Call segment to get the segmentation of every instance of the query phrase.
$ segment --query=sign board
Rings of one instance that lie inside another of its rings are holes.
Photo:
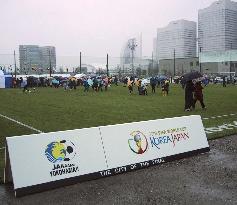
[[[8,147],[15,193],[18,196],[66,185],[78,182],[122,173],[159,164],[166,162],[200,153],[209,151],[209,147],[200,116],[187,116],[165,119],[130,123],[77,130],[57,132],[24,136],[7,138],[7,145]]]
[[[66,184],[70,184],[74,181],[78,181],[76,177],[81,176],[85,178],[87,174],[94,173],[102,170],[107,169],[104,153],[98,128],[89,128],[91,129],[86,129],[67,131],[47,133],[16,137],[11,137],[7,138],[7,143],[11,166],[14,188],[16,196],[24,195],[28,193],[39,191],[43,189],[48,189]],[[64,180],[70,178],[70,180]]]
[[[131,168],[134,169],[145,167],[176,159],[180,157],[181,158],[200,152],[209,151],[209,146],[200,116],[189,116],[185,117],[180,117],[142,122],[130,123],[126,124],[101,127],[101,133],[103,137],[103,142],[105,149],[109,169],[127,166],[126,170]]]

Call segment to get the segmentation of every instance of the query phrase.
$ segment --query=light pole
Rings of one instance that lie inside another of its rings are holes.
[[[52,70],[51,59],[51,52],[49,47],[49,66],[50,76],[50,78],[52,74]]]
[[[137,46],[136,41],[135,43],[135,38],[131,39],[131,40],[128,45],[128,46],[131,50],[132,54],[132,73],[134,76],[134,53],[135,49]]]
[[[199,45],[201,45],[200,40],[200,38],[197,38],[195,39],[197,43],[196,45],[199,47],[198,51],[199,65],[199,71],[201,74],[202,71],[201,58],[202,47]]]
[[[14,52],[14,60],[15,72],[14,71],[15,78],[16,80],[16,71],[17,73],[16,68],[16,62],[15,49]]]
[[[106,68],[107,77],[109,77],[109,70],[108,65],[109,67],[108,62],[108,58],[109,58],[107,53],[107,57]]]
[[[229,45],[231,45],[230,48],[230,60],[229,65],[230,77],[230,81],[232,81],[231,76],[231,70],[232,72],[231,65],[231,53],[232,47],[232,43]]]
[[[176,67],[175,62],[176,64],[175,60],[176,56],[175,55],[176,55],[175,50],[174,48],[174,76],[175,76],[176,70],[175,65]]]
[[[80,75],[81,73],[81,51],[80,53]]]
[[[201,60],[201,55],[202,47],[199,47],[199,67],[200,73],[202,73],[202,69]]]

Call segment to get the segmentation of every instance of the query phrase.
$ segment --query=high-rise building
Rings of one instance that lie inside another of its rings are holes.
[[[55,47],[50,46],[40,47],[37,45],[20,45],[19,47],[20,73],[25,74],[34,74],[49,73],[49,71],[50,65],[52,70],[56,68],[56,54]]]
[[[56,54],[55,47],[51,46],[43,46],[45,47],[40,47],[41,66],[44,70],[47,69],[51,68],[50,67],[50,65],[53,70],[57,69],[56,68]]]
[[[169,59],[174,58],[174,54],[176,58],[184,58],[195,57],[196,55],[196,22],[184,20],[176,20],[178,21],[173,21],[169,23],[166,27],[157,29],[157,54],[158,60],[165,59]]]
[[[157,38],[153,38],[153,59],[157,61],[158,56],[157,53]]]
[[[36,67],[37,68],[41,67],[41,63],[40,54],[39,46],[35,45],[20,45],[19,48],[20,72],[21,73],[27,74],[32,73],[32,68]]]
[[[220,0],[213,3],[208,7],[204,9],[199,10],[198,15],[198,29],[199,49],[203,52],[224,51],[232,49],[237,49],[237,3],[229,0]]]

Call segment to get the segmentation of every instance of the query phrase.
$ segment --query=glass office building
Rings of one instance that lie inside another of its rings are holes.
[[[196,26],[196,22],[184,20],[176,20],[178,21],[173,21],[169,23],[166,27],[157,29],[157,37],[156,41],[157,45],[157,56],[158,60],[165,59],[170,59],[175,57],[176,58],[184,58],[195,57],[196,55],[196,33],[197,31]]]
[[[55,47],[51,46],[40,47],[37,45],[21,45],[20,44],[19,49],[20,73],[23,74],[36,74],[49,73],[49,69],[51,65],[52,70],[56,68],[56,54]]]
[[[199,10],[198,15],[198,29],[199,49],[203,52],[211,52],[224,51],[233,49],[237,49],[237,3],[229,0],[220,0],[213,3],[208,7],[204,9]]]

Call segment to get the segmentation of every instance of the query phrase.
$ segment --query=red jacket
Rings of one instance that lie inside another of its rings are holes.
[[[197,99],[202,99],[203,97],[202,89],[203,89],[202,85],[199,83],[198,83],[194,85],[194,89],[195,87],[194,92],[194,97]]]

